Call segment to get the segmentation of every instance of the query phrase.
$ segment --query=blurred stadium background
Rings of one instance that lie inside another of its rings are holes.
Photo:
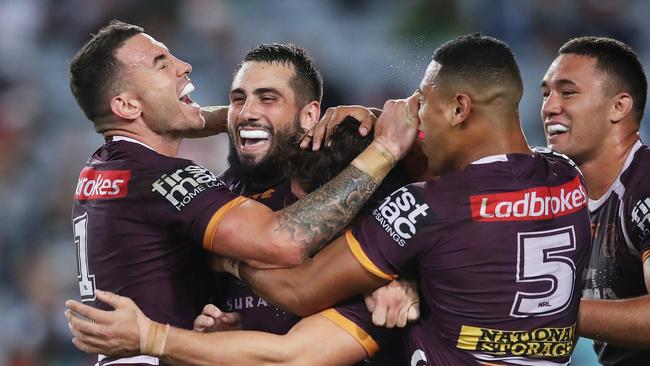
[[[65,298],[78,298],[75,252],[70,225],[71,199],[80,167],[102,141],[75,104],[68,87],[67,62],[96,29],[114,18],[142,25],[146,31],[165,43],[175,55],[194,65],[192,77],[197,90],[192,97],[202,105],[226,104],[232,71],[247,50],[263,42],[291,42],[305,47],[317,61],[325,79],[325,107],[341,104],[359,104],[381,107],[386,99],[408,96],[416,87],[435,47],[454,36],[478,31],[501,38],[512,46],[523,71],[525,90],[521,116],[530,144],[545,144],[539,114],[541,102],[539,83],[558,48],[569,37],[583,35],[608,35],[624,41],[637,50],[648,71],[649,67],[650,26],[646,19],[650,11],[650,1],[548,0],[403,0],[267,1],[245,0],[0,0],[0,217],[0,366],[81,365],[85,356],[73,348],[63,311]],[[225,167],[226,138],[222,137],[184,142],[181,153],[220,173]],[[595,365],[589,342],[581,341],[573,365]],[[641,132],[647,142],[650,135],[647,115]]]

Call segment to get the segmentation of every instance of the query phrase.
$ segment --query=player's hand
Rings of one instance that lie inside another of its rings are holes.
[[[113,307],[114,311],[104,311],[69,299],[65,304],[68,309],[65,313],[73,336],[72,342],[79,349],[88,353],[96,353],[118,357],[126,357],[141,354],[141,337],[147,335],[153,323],[150,319],[146,317],[131,299],[113,294],[113,293],[96,290],[97,299]]]
[[[413,281],[403,280],[392,281],[386,285],[374,291],[372,294],[365,297],[365,302],[368,309],[372,314],[373,323],[378,326],[384,326],[388,328],[399,327],[405,327],[408,322],[412,322],[419,319],[420,313],[419,304],[420,300],[418,294],[417,284]]]
[[[223,312],[216,306],[212,304],[207,304],[203,309],[202,313],[195,319],[194,323],[193,330],[199,332],[208,333],[221,331],[242,330],[241,319],[239,312]]]
[[[313,151],[318,151],[323,144],[329,144],[333,129],[344,120],[348,116],[352,117],[361,122],[359,129],[360,136],[366,136],[373,128],[377,119],[370,109],[363,106],[355,105],[350,106],[340,106],[328,108],[320,121],[309,130],[303,138],[300,145],[301,149],[307,149],[310,145]]]
[[[418,116],[419,102],[417,95],[413,94],[408,99],[388,100],[384,105],[382,115],[376,120],[374,141],[379,143],[391,153],[396,161],[402,159],[408,152],[416,138],[418,131],[419,120]]]

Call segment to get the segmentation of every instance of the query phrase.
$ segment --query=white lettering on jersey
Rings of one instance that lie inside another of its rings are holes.
[[[420,217],[426,217],[428,214],[429,206],[425,203],[418,202],[416,198],[406,187],[402,187],[384,199],[381,205],[373,211],[373,215],[383,228],[391,237],[396,242],[401,246],[405,245],[407,240],[412,238],[416,233],[417,229],[416,225]]]
[[[211,187],[216,187],[222,184],[215,175],[206,169],[198,165],[190,165],[182,169],[179,169],[171,174],[164,174],[152,184],[152,192],[156,192],[164,197],[179,211],[188,204],[200,193]]]

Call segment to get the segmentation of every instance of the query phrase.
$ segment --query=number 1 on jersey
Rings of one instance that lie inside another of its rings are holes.
[[[84,214],[73,219],[73,233],[77,252],[78,276],[81,301],[91,301],[95,300],[95,282],[94,275],[89,274],[87,243],[87,224],[88,220],[87,213]]]

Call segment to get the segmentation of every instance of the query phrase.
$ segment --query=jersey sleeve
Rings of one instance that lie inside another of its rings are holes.
[[[356,297],[334,307],[323,311],[318,314],[326,318],[342,329],[356,340],[365,350],[368,357],[372,357],[378,351],[388,344],[392,334],[397,333],[394,330],[383,327],[375,326],[372,321],[372,316],[361,297]]]
[[[420,258],[422,253],[427,250],[434,239],[426,238],[434,220],[434,214],[428,203],[423,198],[422,190],[412,184],[399,189],[384,199],[380,205],[360,225],[346,233],[346,239],[349,247],[357,260],[369,271],[379,277],[388,280],[396,278],[402,268],[414,260]]]
[[[212,240],[219,224],[229,210],[248,199],[234,194],[228,190],[226,185],[208,170],[190,161],[181,160],[186,164],[178,164],[165,170],[160,170],[143,180],[146,186],[141,188],[145,191],[145,201],[152,220],[160,225],[167,225],[180,237],[188,240],[197,245],[201,245],[207,249],[211,249]]]

